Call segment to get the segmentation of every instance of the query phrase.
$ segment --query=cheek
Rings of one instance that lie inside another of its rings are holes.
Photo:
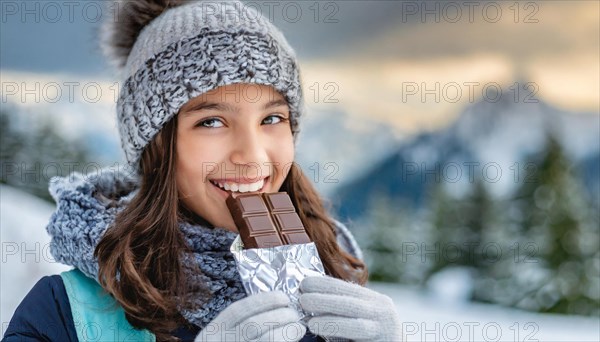
[[[282,184],[288,173],[294,160],[295,156],[295,150],[293,140],[290,133],[290,136],[278,141],[278,142],[272,150],[271,158],[273,162],[277,163],[279,171],[278,183]]]
[[[295,156],[295,152],[293,143],[292,143],[287,146],[281,149],[281,159],[285,160],[286,165],[287,164],[291,164],[294,160]]]
[[[211,145],[210,141],[201,141],[209,139],[199,139],[201,138],[192,139],[184,136],[178,137],[178,142],[176,151],[177,155],[177,167],[176,176],[180,190],[184,191],[193,188],[201,187],[210,171],[210,166],[216,163],[214,159],[215,155],[215,148]]]
[[[293,162],[295,158],[295,146],[294,142],[293,137],[290,132],[287,138],[283,148],[282,149],[284,153],[284,158],[286,158],[288,162],[289,163]]]

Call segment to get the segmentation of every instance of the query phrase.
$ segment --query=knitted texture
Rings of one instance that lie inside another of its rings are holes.
[[[107,168],[91,175],[85,175],[74,173],[67,177],[55,177],[51,179],[49,191],[57,203],[57,210],[53,213],[46,229],[51,236],[50,251],[56,261],[78,268],[87,276],[98,280],[98,264],[92,253],[106,231],[113,222],[117,213],[125,208],[137,191],[137,179],[121,171]],[[180,228],[193,253],[182,256],[182,262],[186,276],[194,289],[207,289],[213,294],[205,304],[202,296],[191,293],[192,309],[183,310],[182,315],[190,322],[201,328],[205,327],[220,312],[234,302],[246,296],[237,269],[234,258],[229,249],[237,234],[226,229],[207,227],[181,222]],[[336,221],[339,246],[356,257],[362,256],[353,237],[342,224]],[[115,206],[102,198],[120,198]],[[202,273],[198,274],[192,272],[193,267],[198,267]]]
[[[271,86],[287,100],[290,110],[290,120],[292,132],[295,139],[299,130],[298,120],[302,114],[302,93],[300,77],[295,53],[279,30],[254,9],[236,1],[210,2],[194,1],[188,4],[168,10],[152,21],[142,30],[128,57],[124,72],[126,78],[120,91],[117,103],[117,116],[122,146],[128,163],[137,170],[142,151],[166,123],[176,115],[183,104],[195,97],[221,86],[244,83],[250,83]]]

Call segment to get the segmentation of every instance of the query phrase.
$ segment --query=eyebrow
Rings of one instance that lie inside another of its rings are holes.
[[[282,106],[287,106],[288,104],[286,100],[282,99],[276,99],[278,100],[273,100],[269,102],[263,106],[263,110],[264,110],[275,107]]]
[[[185,110],[182,114],[184,116],[188,116],[197,111],[204,110],[215,110],[220,111],[239,112],[239,108],[231,105],[227,103],[215,103],[203,101]],[[288,104],[286,100],[282,99],[277,99],[269,102],[265,104],[262,108],[264,110],[280,106],[287,106]]]
[[[206,102],[201,102],[187,109],[182,113],[184,116],[188,116],[197,111],[204,110],[232,111],[235,112],[239,109],[226,103],[212,103],[208,102],[204,101]]]

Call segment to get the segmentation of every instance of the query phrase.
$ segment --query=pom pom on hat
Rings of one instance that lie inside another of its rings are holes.
[[[110,19],[104,21],[100,27],[100,46],[103,54],[114,68],[121,74],[127,62],[127,59],[134,45],[142,30],[153,20],[169,9],[185,4],[187,0],[122,0],[118,1],[107,1],[106,6],[111,10],[104,13],[111,13]]]

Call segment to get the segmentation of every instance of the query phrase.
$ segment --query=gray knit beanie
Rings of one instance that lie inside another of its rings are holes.
[[[295,139],[299,130],[298,120],[302,112],[302,92],[298,67],[295,53],[282,34],[273,24],[254,9],[238,1],[127,0],[119,3],[122,15],[105,23],[102,28],[102,47],[112,64],[116,65],[123,80],[117,103],[117,115],[122,147],[129,165],[138,171],[142,151],[168,121],[176,115],[181,106],[191,99],[220,86],[244,83],[252,83],[272,86],[287,100],[290,110],[291,129]]]

